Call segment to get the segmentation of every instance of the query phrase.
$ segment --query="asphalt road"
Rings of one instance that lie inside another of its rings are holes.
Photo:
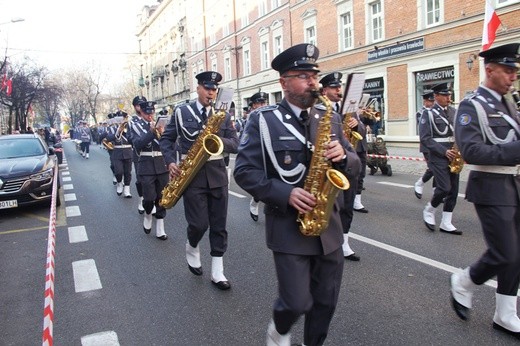
[[[265,334],[277,288],[271,253],[265,246],[263,214],[257,223],[248,216],[249,197],[231,180],[228,216],[229,248],[224,258],[225,274],[232,284],[231,291],[220,291],[210,284],[210,256],[207,236],[200,242],[204,275],[197,278],[188,271],[185,258],[186,225],[182,203],[169,211],[165,223],[169,240],[161,241],[142,231],[142,216],[137,213],[137,195],[132,182],[134,198],[126,199],[116,195],[105,151],[94,145],[88,161],[76,153],[72,141],[64,144],[66,163],[62,168],[62,205],[58,210],[54,312],[54,345],[265,345]],[[451,310],[448,281],[451,272],[474,261],[485,248],[476,214],[471,204],[459,198],[452,222],[465,233],[459,236],[427,231],[422,221],[422,210],[431,193],[431,186],[427,185],[422,201],[414,196],[412,186],[424,169],[422,162],[394,163],[392,177],[377,174],[367,177],[362,202],[370,212],[366,214],[355,214],[350,244],[361,257],[361,262],[346,262],[338,307],[330,328],[326,345],[516,345],[516,340],[491,329],[494,306],[494,282],[480,287],[476,293],[471,322],[462,322]],[[47,207],[0,211],[0,304],[0,345],[33,345],[41,343],[42,335],[48,215]],[[293,329],[293,342],[302,342],[302,318]],[[465,183],[461,182],[460,192],[464,193]]]

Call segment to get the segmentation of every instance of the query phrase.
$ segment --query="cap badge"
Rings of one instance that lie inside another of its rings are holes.
[[[214,71],[211,75],[211,80],[214,81],[215,81],[217,77],[217,73],[215,72]]]
[[[306,53],[308,57],[312,57],[314,55],[315,51],[315,46],[313,45],[307,45],[306,49]]]

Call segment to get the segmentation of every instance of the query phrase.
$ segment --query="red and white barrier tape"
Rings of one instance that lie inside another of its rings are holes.
[[[56,225],[56,205],[58,172],[58,164],[56,161],[52,192],[52,197],[49,222],[48,237],[47,253],[45,282],[44,307],[43,336],[42,334],[42,345],[47,346],[52,346],[53,342],[53,331],[54,309],[54,275],[55,263],[54,259],[55,255]]]
[[[425,161],[425,159],[424,158],[416,157],[395,156],[389,155],[383,155],[371,154],[367,154],[367,157],[375,158],[388,159],[410,160],[413,161]]]

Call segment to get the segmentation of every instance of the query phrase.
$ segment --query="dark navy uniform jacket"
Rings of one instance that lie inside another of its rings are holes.
[[[298,211],[288,204],[290,193],[294,187],[303,187],[309,163],[306,153],[307,147],[305,139],[305,129],[284,98],[280,104],[262,107],[251,113],[245,127],[235,164],[234,176],[237,183],[255,198],[265,203],[266,225],[266,244],[272,251],[302,255],[313,255],[328,254],[338,249],[343,244],[343,232],[339,212],[341,198],[337,198],[329,223],[328,229],[319,236],[305,236],[300,233],[297,221]],[[360,167],[359,158],[343,136],[341,117],[335,112],[331,130],[334,135],[331,139],[337,138],[347,149],[347,158],[334,168],[345,171],[351,170],[358,175]],[[319,119],[314,116],[315,112],[323,113],[315,108],[310,114],[310,139],[314,142]]]
[[[429,153],[429,162],[436,163],[442,163],[448,166],[449,164],[449,160],[445,155],[447,150],[452,148],[454,143],[453,138],[453,122],[456,110],[449,105],[445,111],[436,102],[433,107],[429,109],[425,109],[420,119],[419,130],[421,146]],[[435,140],[435,139],[444,140],[440,142]]]
[[[514,126],[509,123],[504,114],[509,114],[511,119],[520,126],[518,112],[512,103],[504,104],[483,87],[479,87],[474,95],[463,100],[459,106],[456,118],[455,130],[456,140],[464,160],[467,164],[484,165],[513,166],[520,163],[520,134],[515,133]],[[491,205],[518,206],[520,190],[520,175],[490,173],[471,170],[466,191],[466,199],[476,204]],[[505,139],[512,130],[510,137],[514,135],[508,143],[498,144],[493,144],[490,140],[488,135],[483,135],[481,125],[475,105],[471,102],[476,102],[482,106],[486,114],[486,118],[489,124],[489,128],[499,139]]]
[[[131,128],[132,130],[132,135],[134,150],[137,155],[139,164],[136,167],[138,175],[155,175],[167,173],[168,169],[165,163],[164,157],[160,155],[155,156],[141,155],[143,152],[154,153],[160,153],[160,148],[159,141],[154,132],[150,131],[150,124],[143,119],[139,119],[134,121]]]
[[[116,134],[120,124],[116,124],[115,126],[111,127],[107,134],[106,139],[114,143],[114,148],[112,156],[112,159],[119,160],[132,159],[133,155],[133,151],[131,146],[129,124],[120,136],[116,138]],[[123,148],[118,146],[126,146]]]
[[[177,107],[160,139],[160,147],[165,159],[166,164],[174,163],[178,163],[177,153],[185,155],[191,147],[199,134],[203,129],[203,123],[199,109],[197,109],[197,101]],[[213,188],[227,186],[229,182],[227,172],[226,165],[223,158],[216,160],[208,160],[197,173],[190,184],[193,187],[206,187]],[[236,153],[238,146],[238,139],[236,131],[232,123],[230,115],[226,113],[227,114],[217,134],[223,142],[224,152],[229,153]]]

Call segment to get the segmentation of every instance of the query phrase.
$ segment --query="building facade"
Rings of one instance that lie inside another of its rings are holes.
[[[163,105],[174,105],[195,98],[196,74],[206,70],[216,70],[224,76],[221,85],[235,88],[235,108],[239,110],[248,103],[250,96],[260,90],[269,94],[269,103],[277,103],[282,97],[277,73],[271,69],[270,62],[279,53],[292,45],[304,42],[315,44],[320,50],[319,63],[322,75],[336,70],[346,75],[352,72],[363,72],[365,76],[364,93],[370,94],[382,116],[382,133],[387,141],[418,143],[416,112],[422,106],[421,93],[435,84],[448,81],[453,91],[453,101],[457,103],[475,88],[483,78],[483,65],[477,55],[481,48],[485,0],[407,0],[196,0],[164,0],[153,6],[144,7],[139,19],[137,36],[141,51],[138,64],[141,68],[140,85],[145,96]],[[493,45],[520,42],[520,0],[487,0],[492,2],[502,23]]]

